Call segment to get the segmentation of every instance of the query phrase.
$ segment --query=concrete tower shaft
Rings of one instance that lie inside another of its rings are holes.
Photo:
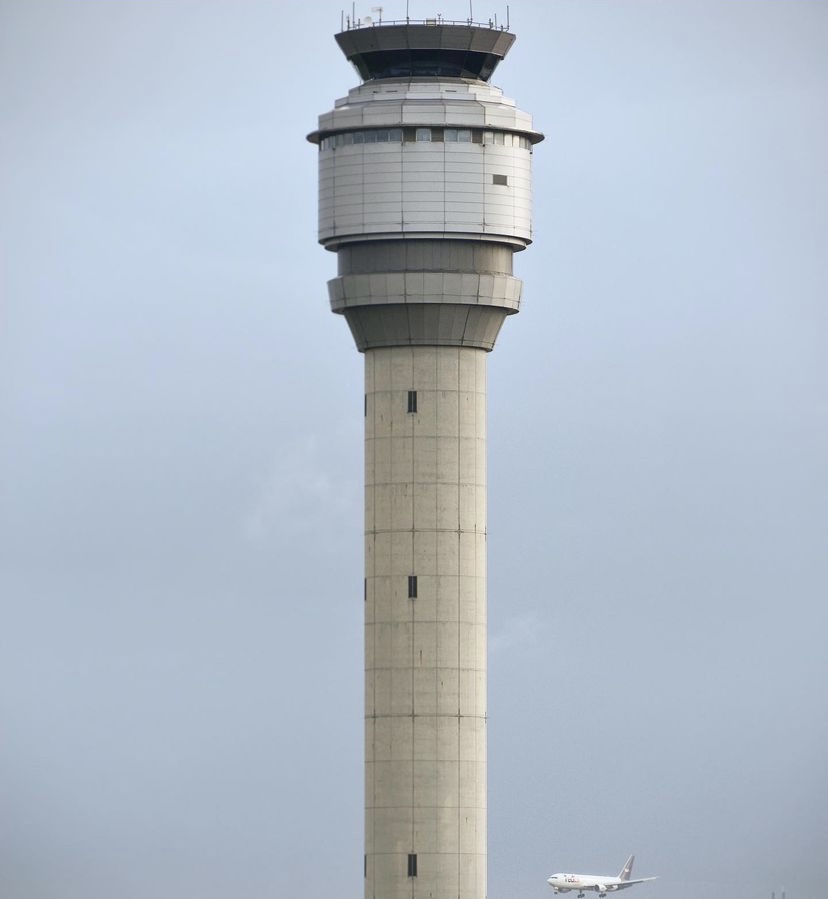
[[[485,897],[486,889],[486,353],[476,348],[442,346],[380,348],[366,352],[366,574],[365,613],[366,895],[370,897]]]
[[[365,354],[365,787],[365,896],[371,899],[485,899],[486,883],[486,360],[505,318],[518,311],[522,283],[512,274],[512,256],[531,242],[531,152],[542,136],[533,130],[530,118],[487,81],[515,38],[507,32],[483,26],[411,23],[348,30],[335,38],[364,80],[324,116],[309,139],[319,146],[319,241],[338,255],[338,276],[328,283],[332,309],[346,318],[358,349]]]

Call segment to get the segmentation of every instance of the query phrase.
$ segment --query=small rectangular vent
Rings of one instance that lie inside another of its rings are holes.
[[[411,852],[408,856],[408,877],[417,877],[417,854]]]
[[[492,178],[493,180],[493,184],[500,185],[508,186],[508,179],[506,175],[500,174],[493,174]]]
[[[418,592],[417,575],[412,575],[408,577],[408,597],[414,599],[412,598],[417,598]]]
[[[417,413],[417,391],[408,391],[408,400],[407,413]]]

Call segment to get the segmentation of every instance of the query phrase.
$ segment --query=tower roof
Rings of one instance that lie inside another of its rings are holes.
[[[434,23],[414,23],[364,26],[347,30],[334,36],[346,57],[356,68],[364,81],[396,77],[458,77],[488,81],[497,65],[505,56],[515,39],[515,35],[507,31],[473,24],[448,24],[438,21]]]

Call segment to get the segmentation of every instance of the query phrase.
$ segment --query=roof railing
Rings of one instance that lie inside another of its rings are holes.
[[[354,13],[347,15],[342,11],[341,31],[346,31],[384,26],[405,25],[417,25],[436,26],[445,25],[487,28],[492,30],[509,31],[509,7],[507,6],[506,24],[498,24],[496,15],[485,22],[474,21],[471,17],[463,20],[446,19],[439,12],[433,17],[422,19],[409,18],[389,20],[382,18],[382,8],[376,6],[372,11],[379,11],[379,16],[376,20],[371,16],[357,17]]]

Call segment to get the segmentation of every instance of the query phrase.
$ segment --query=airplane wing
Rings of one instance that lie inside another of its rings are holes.
[[[642,878],[636,879],[631,879],[619,884],[619,888],[624,888],[631,885],[644,882],[652,881],[658,879],[656,875],[651,877]]]

